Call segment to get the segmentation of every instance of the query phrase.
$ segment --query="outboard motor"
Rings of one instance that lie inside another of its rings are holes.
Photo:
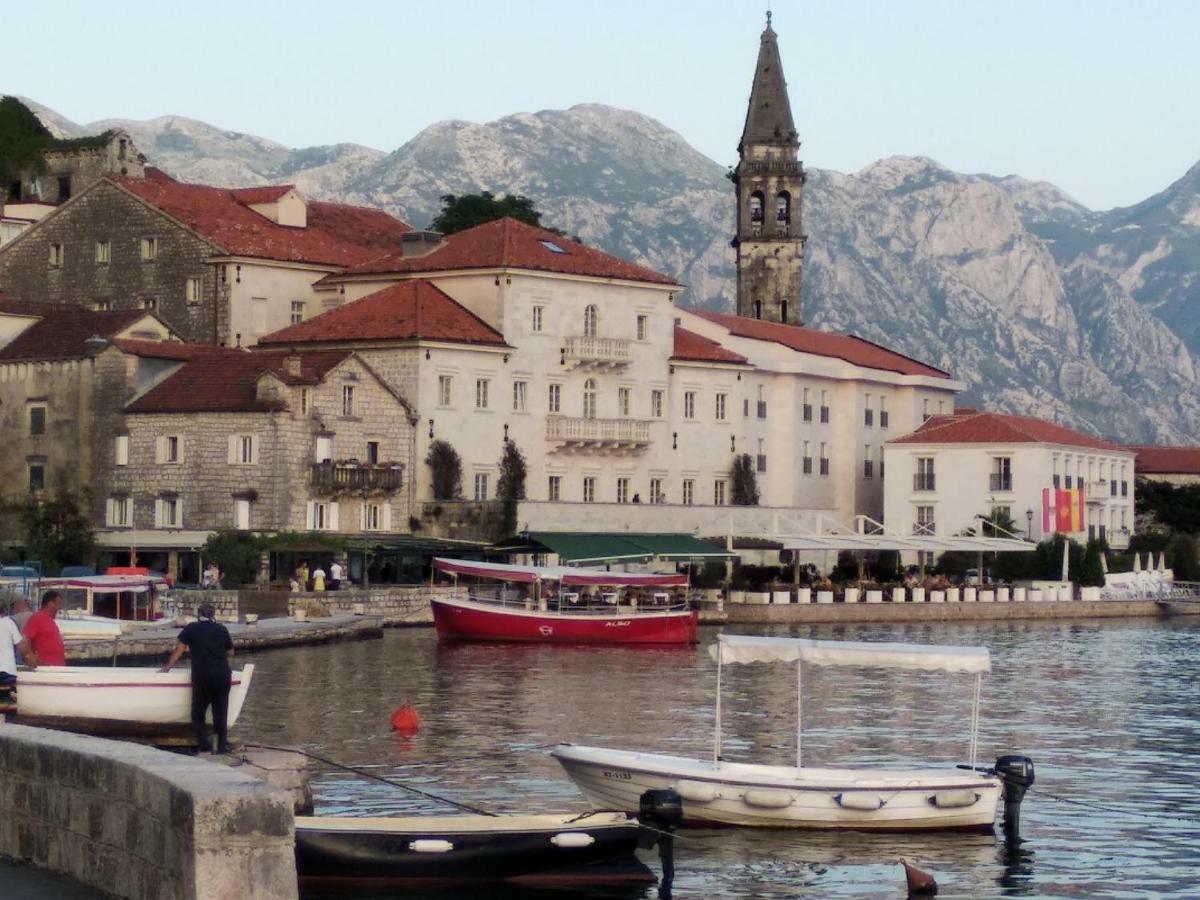
[[[994,772],[1003,783],[1004,825],[1006,839],[1014,839],[1019,837],[1020,823],[1020,806],[1027,790],[1035,783],[1034,763],[1029,757],[1018,755],[1005,755],[998,758],[994,766]]]
[[[659,898],[670,900],[674,874],[673,850],[674,834],[683,817],[682,799],[678,793],[671,789],[649,789],[640,796],[638,819],[647,828],[642,835],[649,835],[649,841],[645,844],[646,848],[652,847],[656,838],[659,847],[663,874]]]

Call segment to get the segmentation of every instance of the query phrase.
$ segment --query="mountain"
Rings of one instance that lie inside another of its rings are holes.
[[[1200,164],[1163,192],[1134,207],[1104,212],[1091,211],[1052,185],[1019,177],[957,174],[929,159],[894,157],[852,174],[810,169],[804,207],[807,248],[804,313],[808,325],[856,333],[947,369],[970,386],[963,401],[1050,418],[1091,433],[1136,442],[1198,442],[1200,432]],[[677,133],[638,113],[588,103],[568,109],[516,114],[485,124],[456,121],[436,123],[390,154],[350,144],[298,149],[173,115],[143,122],[115,119],[78,126],[40,106],[36,111],[65,134],[123,127],[152,162],[183,179],[231,186],[290,181],[312,196],[381,206],[422,227],[436,214],[441,194],[484,191],[521,193],[534,198],[548,222],[594,245],[676,276],[688,285],[684,303],[728,309],[734,300],[733,195],[724,168],[696,151]]]

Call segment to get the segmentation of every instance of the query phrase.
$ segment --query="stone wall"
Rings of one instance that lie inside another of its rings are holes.
[[[294,855],[294,821],[291,795],[248,775],[207,762],[138,745],[8,724],[0,725],[0,853],[66,875],[109,894],[134,900],[284,900],[298,897]]]
[[[410,585],[318,592],[302,592],[285,594],[287,614],[291,615],[308,603],[316,602],[335,615],[361,615],[381,618],[388,625],[431,624],[432,618],[429,597],[439,595],[450,595],[453,589],[448,586]],[[218,620],[236,622],[253,604],[248,601],[256,592],[183,590],[171,591],[169,602],[164,602],[164,612],[169,617],[176,615],[194,615],[199,603],[212,602],[216,608]],[[247,596],[239,599],[240,592]]]

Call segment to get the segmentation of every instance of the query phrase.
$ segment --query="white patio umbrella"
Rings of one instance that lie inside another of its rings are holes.
[[[1140,573],[1142,570],[1140,558],[1140,553],[1135,553],[1133,568],[1133,573]]]
[[[1158,568],[1159,571],[1164,572],[1167,570],[1167,567],[1165,559],[1165,553],[1160,551],[1159,557]]]
[[[1065,583],[1069,580],[1069,559],[1070,541],[1065,539],[1064,542],[1064,549],[1062,563],[1061,581]]]
[[[1100,559],[1100,563],[1102,571],[1106,576],[1108,573],[1108,566],[1107,562],[1106,553],[1101,552]]]

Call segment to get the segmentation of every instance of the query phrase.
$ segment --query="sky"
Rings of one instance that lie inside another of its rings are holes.
[[[517,113],[596,102],[639,111],[665,123],[723,166],[734,163],[767,3],[707,0],[338,0],[250,0],[112,7],[98,14],[94,1],[58,0],[52,40],[8,40],[0,53],[0,91],[29,97],[82,124],[102,119],[180,115],[298,147],[346,142],[392,151],[434,122],[453,118],[482,122]],[[925,155],[958,172],[1016,175],[1051,182],[1094,210],[1131,205],[1163,189],[1200,160],[1196,89],[1200,84],[1200,3],[1193,0],[1015,0],[986,4],[977,0],[773,0],[773,14],[805,166],[851,172],[891,155]]]

